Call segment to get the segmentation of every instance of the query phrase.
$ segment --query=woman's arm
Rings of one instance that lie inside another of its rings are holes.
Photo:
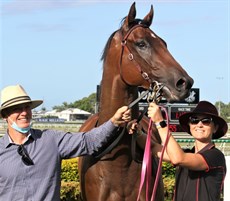
[[[180,146],[174,138],[173,136],[170,136],[166,149],[168,156],[172,164],[181,166],[186,167],[193,170],[204,170],[208,169],[208,166],[202,155],[194,153],[186,153],[182,150]],[[150,103],[148,110],[148,115],[152,120],[154,123],[161,122],[163,119],[160,108],[154,103]],[[166,141],[167,136],[168,126],[167,126],[163,128],[158,128],[158,131],[162,141],[163,145]]]

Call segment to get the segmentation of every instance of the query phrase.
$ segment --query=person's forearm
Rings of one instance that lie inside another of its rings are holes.
[[[86,132],[85,131],[84,137],[82,142],[84,142],[88,150],[90,150],[90,153],[88,154],[92,155],[92,151],[96,153],[97,152],[107,146],[109,141],[115,136],[117,135],[117,133],[116,131],[118,127],[117,127],[113,124],[111,120],[109,120],[107,121],[101,125],[90,130]]]
[[[177,165],[181,163],[182,160],[183,162],[184,153],[180,146],[171,134],[171,133],[168,134],[170,135],[169,138],[168,143],[166,147],[167,154],[172,164]],[[168,130],[167,131],[168,127],[164,127],[166,128],[159,128],[158,131],[162,141],[163,146],[166,142]]]
[[[164,120],[160,107],[153,102],[149,104],[148,113],[148,115],[155,124],[157,128],[162,141],[162,144],[165,144],[166,142],[169,126],[164,127],[164,125],[161,125],[160,122],[162,122]],[[173,137],[174,136],[170,136],[168,143],[166,147],[166,150],[171,162],[176,165],[181,163],[182,162],[183,162],[185,155],[183,151],[180,147],[179,145]]]

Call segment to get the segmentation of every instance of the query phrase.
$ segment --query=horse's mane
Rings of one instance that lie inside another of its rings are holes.
[[[119,31],[119,29],[115,31],[111,34],[111,35],[107,41],[107,42],[104,48],[103,53],[101,57],[101,61],[102,61],[106,58],[107,52],[110,47],[112,39],[117,31]]]

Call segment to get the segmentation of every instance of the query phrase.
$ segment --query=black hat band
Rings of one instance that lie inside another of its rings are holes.
[[[28,96],[21,96],[19,97],[18,97],[11,99],[7,101],[2,104],[2,107],[5,107],[10,105],[16,102],[25,101],[31,101],[30,97]]]

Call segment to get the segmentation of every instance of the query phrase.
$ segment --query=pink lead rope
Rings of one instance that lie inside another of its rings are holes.
[[[148,129],[147,139],[146,142],[144,154],[142,166],[141,177],[140,185],[139,190],[137,201],[140,199],[141,190],[142,190],[145,180],[146,176],[146,172],[147,172],[147,176],[146,191],[146,201],[149,201],[149,185],[151,181],[150,182],[151,176],[151,169],[150,169],[152,165],[151,148],[151,132],[150,132],[152,129],[152,122],[150,118]]]
[[[142,167],[140,184],[139,191],[137,199],[137,201],[139,201],[140,197],[141,191],[143,187],[146,178],[146,201],[150,201],[149,198],[149,188],[151,184],[152,166],[151,144],[152,124],[153,123],[151,119],[150,118],[149,123],[147,137],[144,154]],[[161,155],[160,160],[159,158],[159,163],[153,189],[151,199],[151,201],[154,201],[155,199],[156,192],[161,172],[162,164],[162,163],[164,152],[168,143],[169,137],[170,139],[170,133],[168,128],[166,141],[162,148]],[[167,125],[169,125],[169,120],[167,110],[163,107],[161,107],[164,111],[166,115]]]

